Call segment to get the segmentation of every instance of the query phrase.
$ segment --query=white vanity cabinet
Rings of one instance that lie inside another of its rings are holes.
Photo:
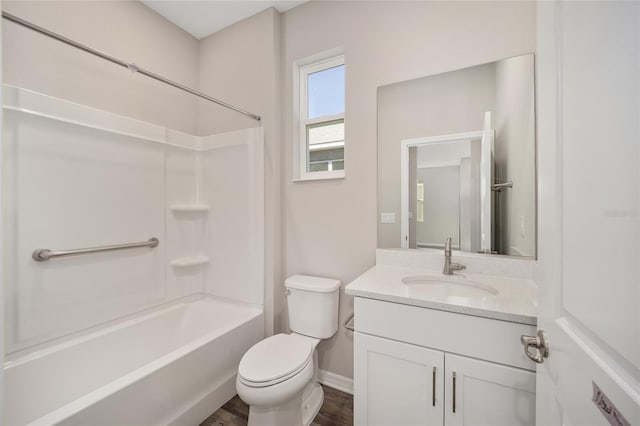
[[[354,359],[355,363],[354,380],[354,424],[359,425],[443,425],[444,363],[444,356],[443,352],[356,332],[354,339]]]
[[[377,300],[355,297],[354,376],[354,425],[439,425],[469,425],[514,426],[535,424],[535,364],[524,355],[519,339],[521,334],[535,334],[535,326]]]
[[[448,426],[475,425],[510,426],[526,426],[535,424],[535,372],[452,354],[445,353],[445,385],[444,424]]]

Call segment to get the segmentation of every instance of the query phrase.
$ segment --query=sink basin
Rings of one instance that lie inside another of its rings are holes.
[[[418,276],[408,276],[401,279],[402,283],[406,286],[411,296],[419,297],[438,298],[483,298],[497,295],[499,291],[490,286],[460,277],[442,277],[426,275],[420,275]]]

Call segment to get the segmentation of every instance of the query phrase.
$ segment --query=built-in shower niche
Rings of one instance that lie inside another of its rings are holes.
[[[236,301],[260,305],[263,301],[262,257],[263,221],[262,128],[255,128],[204,137],[190,135],[5,84],[3,88],[4,118],[2,164],[4,271],[7,285],[5,322],[8,354],[15,353],[192,294],[204,292]],[[61,250],[145,241],[152,237],[159,238],[159,246],[66,257],[36,263],[31,256],[35,248]]]

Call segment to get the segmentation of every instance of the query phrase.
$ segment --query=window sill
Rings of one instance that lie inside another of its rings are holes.
[[[337,170],[333,171],[304,173],[302,176],[292,179],[292,182],[298,182],[311,181],[324,180],[341,179],[345,178],[345,170]]]

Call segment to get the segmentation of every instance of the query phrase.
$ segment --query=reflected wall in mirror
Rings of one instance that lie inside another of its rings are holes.
[[[529,54],[441,74],[380,87],[378,94],[378,248],[443,248],[446,237],[452,237],[453,248],[464,251],[534,257],[536,252],[535,137],[534,58]]]

